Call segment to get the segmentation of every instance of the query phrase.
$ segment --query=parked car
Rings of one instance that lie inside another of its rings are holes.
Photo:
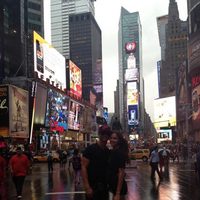
[[[150,152],[149,149],[133,149],[129,154],[129,158],[132,159],[141,159],[145,162],[147,162],[149,157]]]
[[[44,153],[37,153],[37,154],[33,156],[33,161],[36,162],[47,162],[48,154],[47,152],[42,152]],[[52,152],[53,160],[55,162],[59,162],[60,158],[59,160],[59,156],[56,152]]]

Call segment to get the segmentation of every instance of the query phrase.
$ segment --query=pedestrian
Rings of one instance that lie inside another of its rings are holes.
[[[199,181],[200,184],[200,151],[198,148],[198,151],[196,155],[196,164],[197,170]]]
[[[17,194],[17,199],[21,199],[22,197],[22,192],[24,181],[29,169],[29,161],[26,155],[23,154],[21,147],[17,147],[16,152],[17,152],[16,155],[13,155],[10,160],[9,163],[11,173],[16,190]]]
[[[160,172],[158,168],[159,159],[158,146],[157,147],[156,145],[151,153],[150,158],[151,174],[151,180],[154,181],[155,179],[155,173],[156,171],[159,177],[161,181],[162,179],[162,177]]]
[[[80,180],[81,164],[81,158],[79,154],[79,150],[78,149],[74,149],[74,151],[73,155],[70,159],[69,162],[69,166],[71,162],[74,172],[75,185],[76,185],[80,184]]]
[[[129,152],[127,140],[125,140],[120,132],[115,131],[111,134],[110,143],[112,147],[109,158],[108,163],[108,171],[107,176],[108,180],[109,190],[112,194],[112,200],[124,200],[127,193],[127,184],[125,180],[125,166],[128,159],[128,150]]]
[[[0,184],[3,183],[4,179],[5,181],[6,173],[6,161],[2,155],[0,153]]]
[[[48,172],[53,172],[53,159],[52,152],[50,151],[47,158],[48,168]]]
[[[83,152],[82,158],[81,161],[81,169],[82,173],[83,183],[86,193],[86,200],[108,200],[109,198],[109,192],[108,190],[106,176],[108,164],[109,150],[106,145],[109,138],[111,134],[111,132],[110,128],[106,125],[100,127],[98,132],[99,140],[94,144],[89,145]]]

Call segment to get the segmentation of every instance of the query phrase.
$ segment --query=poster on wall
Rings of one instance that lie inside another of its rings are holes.
[[[9,89],[9,100],[10,120],[10,137],[21,138],[28,138],[29,136],[29,99],[28,92],[20,88],[14,86],[10,86]]]
[[[8,137],[9,135],[9,99],[8,86],[0,86],[0,136]]]
[[[45,127],[50,127],[50,131],[53,131],[61,133],[68,129],[68,107],[69,101],[68,97],[51,89],[50,90],[49,88],[48,93],[47,103],[46,110]]]

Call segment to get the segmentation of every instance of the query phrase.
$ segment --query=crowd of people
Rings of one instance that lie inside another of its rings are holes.
[[[125,200],[128,192],[128,188],[125,179],[126,174],[125,171],[126,165],[129,160],[129,152],[130,148],[128,143],[121,132],[121,130],[111,130],[109,126],[105,125],[99,128],[99,140],[95,143],[88,146],[82,151],[77,148],[73,148],[72,151],[68,152],[64,150],[58,150],[57,152],[59,155],[60,167],[64,169],[68,163],[68,168],[72,168],[73,170],[75,186],[79,185],[82,181],[86,196],[86,200]],[[5,157],[5,152],[0,151],[0,185],[6,178],[7,171],[9,171],[16,189],[16,193],[17,199],[21,199],[24,181],[27,174],[29,173],[32,162],[32,156],[28,151],[24,151],[19,145],[13,154]],[[151,173],[150,177],[152,181],[156,180],[156,172],[160,180],[163,180],[164,175],[169,169],[169,162],[175,162],[186,161],[188,152],[187,145],[158,145],[156,144],[150,149],[149,162],[151,169]],[[195,171],[198,175],[200,180],[200,145],[192,145],[190,149],[192,153],[192,159]],[[54,169],[53,157],[51,151],[48,152],[47,164],[49,173],[52,173]]]

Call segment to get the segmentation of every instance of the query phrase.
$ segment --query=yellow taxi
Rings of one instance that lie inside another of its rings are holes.
[[[130,160],[139,159],[141,159],[145,162],[147,162],[149,157],[150,152],[149,149],[132,149],[129,154],[129,156]]]
[[[49,153],[45,152],[43,153],[39,153],[34,156],[33,157],[33,161],[36,162],[47,162],[48,154]],[[58,162],[59,160],[59,156],[56,152],[52,152],[53,160],[54,162]]]

